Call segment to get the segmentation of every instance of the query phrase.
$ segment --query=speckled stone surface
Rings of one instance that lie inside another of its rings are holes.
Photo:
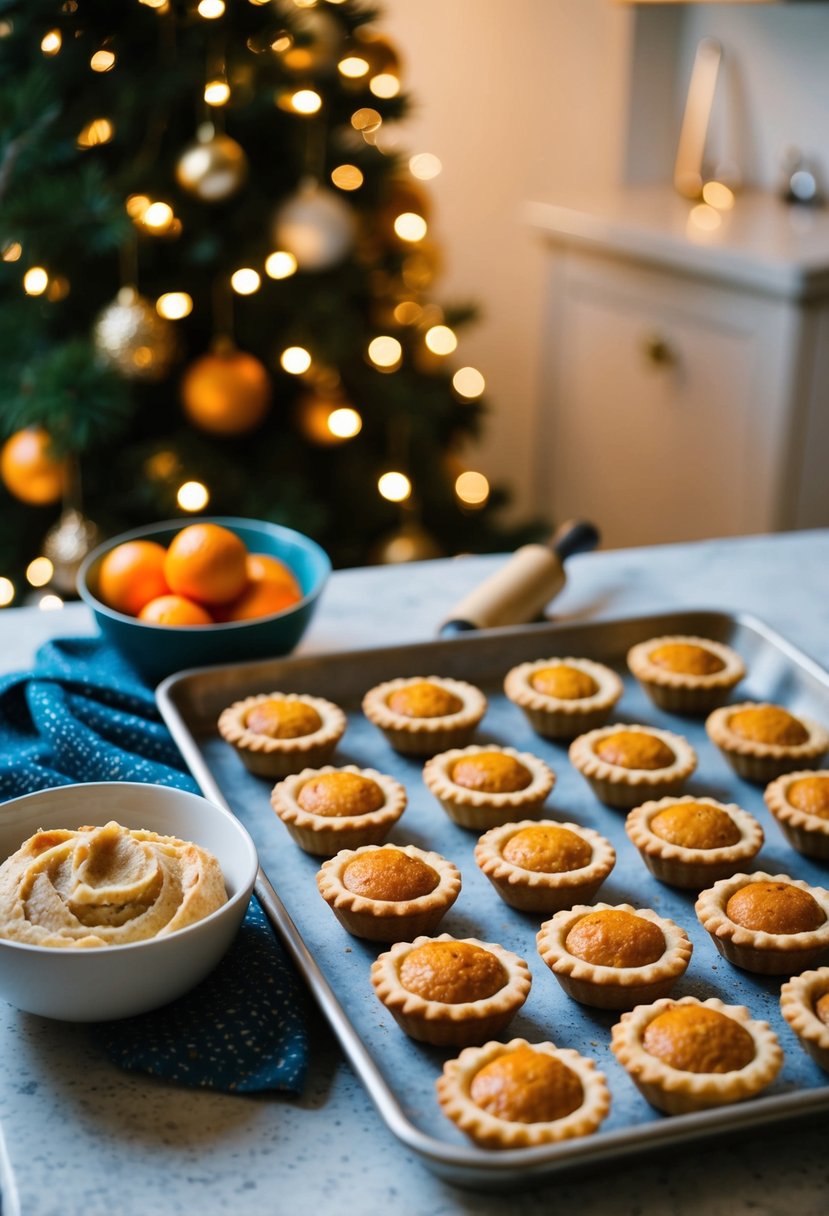
[[[513,1213],[516,1195],[466,1191],[437,1179],[388,1132],[317,1014],[311,1015],[312,1063],[304,1097],[239,1097],[182,1089],[118,1070],[103,1057],[88,1029],[41,1020],[0,1003],[0,1120],[6,1149],[0,1156],[4,1187],[3,1216],[147,1216],[279,1214],[291,1212],[386,1214]],[[585,555],[571,560],[567,587],[550,611],[560,620],[597,619],[690,607],[752,611],[825,665],[829,665],[829,531]],[[825,1211],[829,1170],[825,1150],[829,1118],[822,1116],[802,1124],[758,1131],[714,1146],[679,1147],[665,1156],[604,1169],[601,1177],[563,1178],[521,1196],[521,1209],[530,1215],[574,1210],[585,1216],[647,1213],[814,1216]],[[494,569],[502,558],[461,558],[410,567],[341,572],[333,577],[301,650],[310,653],[427,639],[460,596]],[[38,643],[49,636],[93,631],[85,609],[75,606],[57,614],[15,609],[0,614],[0,671],[27,666]]]

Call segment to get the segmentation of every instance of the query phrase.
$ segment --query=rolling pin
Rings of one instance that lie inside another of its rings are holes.
[[[449,636],[473,630],[526,623],[538,618],[548,602],[560,592],[566,581],[564,562],[572,554],[593,550],[599,542],[599,532],[593,524],[585,521],[568,521],[558,528],[548,543],[527,544],[516,550],[503,566],[456,604],[439,629],[440,636]]]

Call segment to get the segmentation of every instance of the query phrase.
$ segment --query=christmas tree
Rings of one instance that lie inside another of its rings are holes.
[[[482,425],[484,377],[459,359],[457,329],[473,317],[471,308],[440,306],[431,296],[440,260],[425,183],[441,166],[428,153],[409,158],[394,150],[392,135],[407,112],[399,53],[377,28],[378,14],[353,0],[0,0],[0,415],[4,444],[0,461],[0,599],[11,602],[28,588],[61,575],[61,561],[100,535],[194,513],[241,515],[284,523],[314,536],[340,565],[506,547],[496,514],[505,496],[465,463],[464,449]]]

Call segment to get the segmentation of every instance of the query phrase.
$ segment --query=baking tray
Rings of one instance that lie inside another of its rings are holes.
[[[450,640],[192,670],[168,678],[157,691],[160,710],[204,794],[237,814],[255,838],[262,866],[256,891],[390,1131],[434,1172],[462,1185],[494,1187],[532,1184],[564,1170],[580,1169],[727,1132],[736,1132],[829,1109],[829,1080],[805,1053],[778,1012],[780,978],[752,976],[723,961],[693,913],[694,894],[677,891],[654,880],[624,833],[625,812],[604,808],[568,761],[566,747],[538,737],[501,691],[504,673],[518,662],[556,655],[590,657],[615,667],[626,685],[612,720],[666,726],[686,736],[698,752],[699,766],[685,792],[739,803],[761,820],[767,840],[753,868],[788,874],[822,886],[828,871],[791,850],[763,804],[762,790],[738,779],[705,734],[703,720],[669,715],[655,708],[628,673],[623,658],[631,644],[662,634],[695,634],[731,644],[744,658],[748,673],[735,698],[769,700],[829,722],[829,673],[754,617],[710,611],[689,611],[584,624],[534,625],[469,634]],[[218,712],[238,698],[278,689],[326,696],[346,709],[349,725],[333,761],[374,767],[398,777],[408,789],[410,804],[389,839],[435,850],[455,861],[464,877],[460,898],[441,923],[441,932],[499,942],[528,960],[534,979],[530,996],[504,1036],[553,1041],[592,1057],[607,1077],[612,1099],[611,1114],[596,1135],[555,1145],[494,1152],[475,1147],[440,1113],[433,1086],[444,1062],[458,1050],[431,1048],[408,1039],[375,997],[369,981],[370,963],[384,947],[348,936],[319,895],[314,878],[321,862],[298,849],[268,804],[272,782],[250,775],[216,731]],[[393,677],[435,674],[471,680],[486,691],[490,705],[475,740],[511,745],[543,757],[558,775],[543,815],[592,827],[610,839],[617,850],[617,865],[596,898],[650,907],[683,925],[695,946],[690,967],[673,992],[741,1004],[776,1028],[786,1056],[782,1073],[762,1097],[713,1110],[669,1118],[649,1107],[609,1050],[610,1030],[620,1014],[587,1009],[568,998],[536,952],[535,935],[542,916],[520,913],[503,903],[472,860],[477,834],[453,824],[421,783],[422,761],[399,756],[360,712],[361,695],[374,684]]]

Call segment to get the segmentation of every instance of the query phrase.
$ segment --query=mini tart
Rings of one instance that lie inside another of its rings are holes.
[[[557,1048],[552,1042],[532,1043],[518,1037],[506,1043],[491,1041],[480,1047],[468,1047],[456,1058],[447,1061],[435,1086],[443,1113],[477,1144],[485,1148],[510,1149],[554,1143],[594,1133],[610,1111],[610,1095],[603,1075],[595,1069],[593,1062],[571,1049]]]
[[[376,959],[371,968],[371,980],[377,996],[407,1035],[416,1040],[438,1046],[479,1044],[500,1033],[525,1001],[532,985],[529,967],[524,960],[499,945],[472,939],[460,939],[444,934],[436,938],[420,937],[411,942],[399,942]]]
[[[432,757],[425,765],[423,771],[424,783],[453,821],[463,827],[482,830],[514,820],[517,813],[528,813],[542,804],[554,786],[555,774],[543,761],[530,753],[520,752],[510,747],[471,745],[462,749],[452,749]]]
[[[818,723],[801,716],[795,716],[782,707],[774,704],[745,702],[719,708],[708,716],[705,725],[709,737],[720,750],[738,775],[749,781],[767,783],[788,772],[802,768],[817,768],[829,745],[829,733]]]
[[[744,868],[745,864],[756,856],[764,842],[763,830],[755,818],[735,804],[725,804],[710,798],[685,796],[679,798],[671,797],[645,803],[628,813],[625,827],[628,837],[638,850],[650,872],[659,880],[675,887],[699,890]]]
[[[611,1049],[650,1105],[669,1114],[683,1114],[737,1102],[753,1096],[771,1083],[782,1068],[783,1054],[776,1036],[767,1023],[752,1019],[745,1006],[728,1006],[717,998],[699,999],[688,995],[677,1000],[663,999],[625,1013],[612,1030]]]
[[[509,670],[503,682],[506,697],[523,711],[533,729],[540,735],[555,739],[568,739],[604,724],[623,691],[622,682],[616,673],[602,664],[579,658],[552,658],[523,663]]]
[[[815,963],[829,950],[829,891],[786,876],[756,873],[734,875],[701,892],[695,904],[697,917],[722,955],[733,964],[746,970],[766,974],[794,974]]]
[[[764,799],[769,810],[776,820],[791,846],[804,855],[823,860],[829,859],[829,770],[805,770],[785,774],[768,785],[764,793]]]
[[[586,903],[592,899],[615,865],[616,853],[609,841],[593,830],[575,824],[550,821],[523,820],[494,827],[479,839],[474,852],[476,863],[506,903],[522,911],[549,913],[572,907],[575,902]]]
[[[707,712],[722,704],[732,690],[745,675],[745,666],[739,655],[730,647],[712,640],[695,636],[667,635],[645,641],[634,646],[627,653],[628,668],[652,701],[660,708],[672,713],[691,714]]]
[[[539,954],[567,994],[582,1004],[605,1009],[631,1009],[634,1005],[668,995],[674,983],[686,972],[692,953],[692,945],[683,929],[649,909],[636,909],[629,904],[613,905],[599,903],[594,905],[579,905],[557,913],[541,926],[536,938]]]
[[[617,724],[591,731],[575,739],[569,749],[570,760],[588,781],[597,797],[607,805],[623,809],[634,807],[648,797],[657,798],[679,794],[685,781],[696,769],[697,755],[685,738],[672,732],[647,726]]]
[[[819,969],[808,971],[789,980],[781,986],[780,1007],[783,1017],[799,1039],[803,1048],[823,1070],[829,1071],[829,967],[825,966]]]
[[[433,933],[444,915],[456,900],[461,888],[461,876],[455,864],[436,853],[425,851],[414,846],[385,844],[381,846],[370,845],[354,850],[342,850],[323,864],[317,875],[318,889],[344,928],[352,935],[372,941],[393,942]]]
[[[302,694],[274,692],[250,697],[234,703],[223,711],[218,720],[218,729],[222,737],[235,747],[242,761],[251,772],[265,777],[279,777],[294,773],[310,765],[317,766],[329,759],[346,729],[346,716],[338,706],[322,698]]]
[[[408,799],[404,787],[394,779],[373,769],[363,769],[350,765],[339,768],[328,766],[307,769],[289,776],[275,786],[271,794],[271,805],[297,844],[307,853],[329,857],[343,849],[382,843],[405,809]]]
[[[384,682],[370,689],[363,698],[362,707],[365,716],[384,733],[391,746],[400,753],[427,756],[447,748],[461,746],[469,741],[486,711],[487,701],[480,689],[464,681],[435,676],[400,678]]]

